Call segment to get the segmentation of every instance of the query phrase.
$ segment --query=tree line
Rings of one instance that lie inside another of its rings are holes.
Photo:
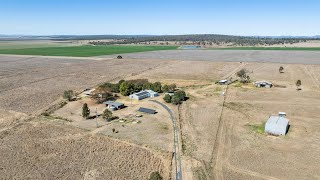
[[[199,45],[209,45],[218,44],[216,45],[225,44],[232,44],[236,46],[251,46],[264,45],[287,44],[291,44],[301,42],[305,42],[308,40],[320,39],[316,37],[315,38],[293,37],[263,37],[241,36],[220,35],[216,34],[202,34],[198,35],[196,34],[194,35],[177,35],[155,36],[120,36],[108,42],[104,41],[95,40],[88,43],[90,44],[97,45],[102,45],[125,44],[150,44],[155,41],[159,42],[163,45],[167,44],[168,46],[168,41],[173,41],[177,44],[184,45],[188,44]]]

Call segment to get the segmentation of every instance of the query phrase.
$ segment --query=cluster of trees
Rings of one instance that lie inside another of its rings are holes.
[[[180,90],[176,92],[175,91],[174,95],[170,96],[172,95],[166,94],[164,97],[164,101],[168,103],[171,103],[176,105],[181,104],[181,102],[186,100],[186,95],[185,91]]]
[[[174,91],[176,89],[176,85],[175,84],[167,85],[163,85],[159,82],[150,83],[147,79],[135,79],[137,80],[132,80],[124,81],[126,80],[121,80],[117,83],[114,84],[110,83],[106,83],[102,85],[99,86],[99,88],[101,88],[105,90],[107,92],[117,93],[121,93],[122,95],[127,96],[133,93],[138,92],[142,90],[149,89],[159,93],[166,92]]]
[[[82,109],[82,117],[86,119],[88,119],[90,116],[90,110],[87,103],[84,103]],[[113,119],[114,119],[112,112],[108,109],[105,109],[102,115],[103,119],[107,120],[108,121],[112,120]]]
[[[318,39],[316,38],[292,37],[259,37],[237,36],[224,35],[212,34],[201,34],[199,35],[196,34],[192,35],[177,35],[155,36],[120,36],[113,38],[113,41],[92,41],[88,44],[99,45],[125,44],[151,44],[151,42],[160,42],[161,45],[169,45],[168,41],[179,42],[180,45],[189,44],[191,41],[193,45],[209,45],[218,44],[216,45],[225,44],[232,44],[236,46],[253,46],[264,45],[287,44],[291,44],[301,42],[305,42],[311,39]]]

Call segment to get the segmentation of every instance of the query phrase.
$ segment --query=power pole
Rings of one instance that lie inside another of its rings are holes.
[[[99,127],[97,117],[98,117],[97,110],[97,106],[96,109],[96,119],[95,117],[96,121],[96,123],[97,129]]]

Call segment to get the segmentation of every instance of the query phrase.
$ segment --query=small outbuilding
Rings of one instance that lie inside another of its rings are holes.
[[[156,114],[156,111],[155,110],[146,108],[140,107],[138,111],[141,112],[151,114]]]
[[[107,107],[111,110],[116,110],[121,109],[125,107],[123,103],[112,101],[107,101],[103,103],[106,104]]]
[[[228,80],[220,80],[217,82],[221,85],[226,85],[230,84],[230,81]]]
[[[88,88],[84,90],[83,94],[87,96],[91,96],[92,94],[95,90],[96,89],[90,89]]]
[[[273,84],[271,82],[265,81],[257,81],[253,83],[255,84],[254,85],[257,87],[259,87],[272,88]]]
[[[265,126],[265,132],[269,134],[278,136],[281,135],[286,135],[287,132],[289,127],[289,119],[286,118],[281,116],[270,116],[270,117],[266,123]]]

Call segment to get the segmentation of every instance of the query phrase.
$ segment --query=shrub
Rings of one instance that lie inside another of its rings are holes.
[[[163,180],[163,178],[160,174],[159,172],[152,172],[150,176],[149,180]]]
[[[165,102],[170,103],[171,103],[171,96],[168,94],[166,94],[163,99],[164,99]]]
[[[108,121],[112,119],[113,118],[112,113],[109,109],[105,109],[102,115],[102,117]]]
[[[301,80],[297,80],[296,84],[297,88],[297,90],[298,90],[302,89],[300,87],[302,83],[301,84]]]
[[[72,97],[74,96],[74,92],[71,90],[67,90],[63,92],[65,93],[64,94],[63,97],[69,101],[71,101]]]

